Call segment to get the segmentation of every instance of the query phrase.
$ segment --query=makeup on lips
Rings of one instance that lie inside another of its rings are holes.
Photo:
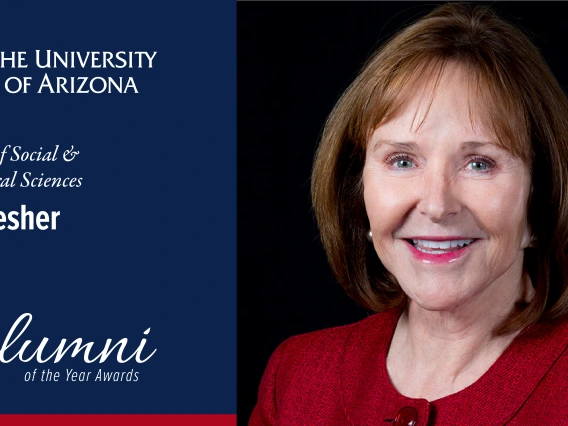
[[[469,250],[469,246],[474,243],[478,239],[463,237],[416,237],[412,238],[404,239],[408,245],[411,252],[415,258],[426,263],[446,263],[454,261],[466,254]]]

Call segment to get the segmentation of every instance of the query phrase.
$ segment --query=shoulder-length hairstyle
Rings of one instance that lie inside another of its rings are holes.
[[[405,103],[404,95],[421,74],[438,81],[448,61],[455,61],[467,67],[471,76],[471,83],[483,101],[486,117],[503,147],[522,159],[531,170],[532,186],[527,208],[529,225],[536,243],[534,247],[525,249],[524,265],[535,288],[535,295],[529,303],[520,306],[496,328],[495,334],[509,334],[545,318],[554,318],[568,311],[568,272],[567,268],[568,218],[568,101],[560,86],[536,48],[524,33],[499,17],[489,7],[459,3],[449,3],[439,7],[393,37],[369,59],[358,76],[340,98],[327,120],[316,156],[312,176],[312,198],[322,240],[334,273],[348,294],[364,307],[377,312],[406,305],[407,298],[394,277],[384,267],[366,236],[369,226],[363,198],[362,172],[365,162],[367,140],[371,132]]]

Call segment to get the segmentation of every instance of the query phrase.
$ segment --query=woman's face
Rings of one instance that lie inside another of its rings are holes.
[[[374,247],[384,266],[395,276],[410,299],[428,310],[452,310],[475,300],[491,300],[520,287],[524,249],[530,243],[530,232],[527,225],[527,203],[531,186],[529,169],[524,162],[499,146],[497,136],[471,113],[482,108],[470,92],[464,69],[459,65],[450,63],[444,72],[434,97],[430,96],[431,82],[425,82],[426,95],[419,91],[400,112],[375,130],[369,140],[363,175],[365,204],[371,227]]]

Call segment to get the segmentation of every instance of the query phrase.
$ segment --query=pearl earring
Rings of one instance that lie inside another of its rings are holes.
[[[374,241],[372,239],[372,231],[370,230],[368,230],[366,234],[366,237],[369,242],[370,242]]]

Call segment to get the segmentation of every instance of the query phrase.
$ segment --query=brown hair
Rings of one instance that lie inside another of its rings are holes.
[[[312,176],[312,198],[322,240],[334,273],[348,294],[363,306],[376,312],[405,305],[407,298],[394,277],[384,267],[366,236],[369,224],[363,199],[362,176],[368,137],[371,131],[405,103],[401,92],[415,81],[415,76],[427,73],[438,81],[447,62],[453,60],[465,65],[472,71],[472,80],[487,106],[486,116],[503,146],[526,162],[531,171],[532,189],[528,206],[529,224],[538,247],[525,249],[525,266],[535,288],[535,295],[527,305],[521,306],[495,330],[497,334],[508,334],[544,318],[553,318],[568,312],[568,275],[566,251],[568,240],[568,100],[536,48],[520,30],[500,18],[487,6],[449,3],[439,7],[393,37],[370,58],[358,76],[341,97],[328,118],[316,156]]]

